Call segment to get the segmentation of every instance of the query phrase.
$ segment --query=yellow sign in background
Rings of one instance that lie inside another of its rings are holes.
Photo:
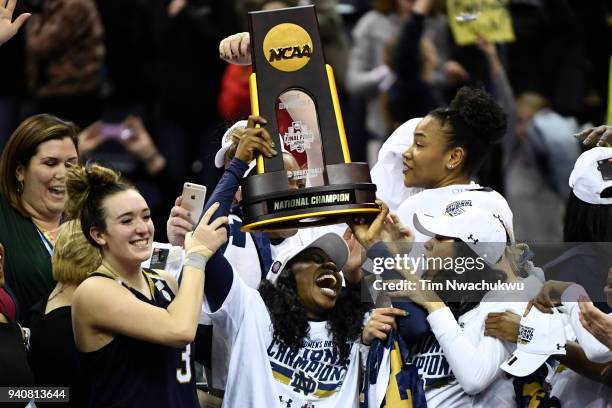
[[[610,55],[610,71],[608,74],[608,125],[612,125],[612,55]]]
[[[515,37],[510,14],[506,6],[509,0],[447,0],[447,13],[452,33],[456,43],[461,46],[469,45],[477,43],[479,33],[491,42],[511,42],[515,41]]]

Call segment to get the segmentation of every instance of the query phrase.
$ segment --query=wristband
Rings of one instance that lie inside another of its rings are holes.
[[[200,270],[204,271],[207,260],[207,257],[199,253],[195,252],[190,252],[192,253],[188,253],[186,257],[184,262],[183,267],[190,266]]]

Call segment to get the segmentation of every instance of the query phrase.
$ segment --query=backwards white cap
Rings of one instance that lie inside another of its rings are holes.
[[[562,315],[553,308],[553,314],[544,313],[539,311],[536,307],[532,307],[529,313],[526,317],[522,317],[519,328],[519,336],[517,342],[517,348],[507,360],[499,367],[512,375],[519,377],[527,376],[535,371],[553,354],[566,355],[566,339]]]
[[[349,249],[345,240],[337,233],[330,232],[322,235],[306,245],[289,247],[275,258],[267,274],[266,279],[275,284],[280,274],[289,262],[303,251],[309,248],[318,248],[324,251],[336,265],[339,271],[343,268],[349,256]]]
[[[474,207],[465,207],[456,211],[448,212],[436,217],[422,213],[415,213],[413,220],[416,229],[425,235],[432,236],[438,235],[446,237],[459,239],[465,243],[480,257],[490,265],[495,265],[503,255],[506,243],[506,231],[502,222],[488,211]]]
[[[227,151],[232,144],[232,130],[239,128],[246,128],[248,122],[245,120],[240,120],[235,123],[229,128],[227,129],[222,138],[221,142],[221,146],[215,155],[214,161],[216,168],[223,168],[225,160],[225,155]]]
[[[445,205],[445,212],[451,214],[457,214],[465,208],[468,207],[478,208],[490,212],[496,218],[502,222],[510,238],[511,242],[514,242],[513,223],[513,214],[505,198],[495,190],[485,188],[474,190],[467,190],[450,198]]]
[[[607,147],[595,147],[581,154],[577,159],[569,179],[569,186],[573,189],[573,193],[581,200],[587,203],[594,204],[603,204],[608,205],[612,204],[612,175],[608,176],[604,176],[604,167],[612,168],[612,149]]]

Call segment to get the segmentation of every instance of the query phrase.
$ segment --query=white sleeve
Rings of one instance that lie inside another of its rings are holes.
[[[215,331],[220,331],[219,335],[225,337],[231,345],[232,344],[238,332],[243,321],[246,310],[253,296],[260,296],[257,291],[249,287],[235,274],[232,285],[228,294],[220,308],[211,314],[209,308],[206,313],[212,322]]]
[[[582,325],[579,318],[580,309],[577,301],[580,296],[589,297],[583,287],[577,284],[573,284],[564,291],[561,297],[562,304],[566,307],[569,317],[569,322],[577,338],[577,340],[589,360],[598,363],[606,363],[612,361],[612,351],[606,346],[600,342],[587,330]]]
[[[427,319],[433,332],[444,352],[446,358],[453,373],[464,391],[470,395],[478,394],[488,387],[496,378],[500,372],[499,366],[503,363],[507,356],[507,352],[502,342],[495,338],[483,335],[478,344],[473,344],[462,331],[455,318],[447,306],[428,315]]]

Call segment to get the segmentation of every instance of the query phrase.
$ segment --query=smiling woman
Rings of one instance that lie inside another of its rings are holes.
[[[66,170],[78,162],[77,145],[78,128],[73,123],[64,121],[51,115],[41,114],[26,119],[15,131],[7,143],[0,159],[0,241],[4,242],[7,255],[6,272],[6,284],[14,292],[21,312],[19,321],[28,324],[28,312],[33,304],[47,295],[53,287],[51,268],[51,257],[56,231],[60,223],[66,199],[65,186]]]
[[[72,303],[72,318],[75,343],[79,353],[79,364],[88,383],[90,407],[122,406],[173,407],[198,407],[191,349],[195,335],[203,297],[204,276],[203,270],[207,260],[226,241],[225,216],[208,223],[219,205],[214,205],[204,214],[195,231],[186,235],[184,247],[186,253],[180,290],[175,279],[164,271],[142,270],[140,265],[151,255],[154,228],[147,202],[134,187],[122,182],[118,174],[112,170],[98,165],[75,167],[68,172],[66,185],[70,199],[66,206],[67,218],[80,218],[82,231],[91,244],[100,249],[102,256],[102,263],[74,292]]]
[[[240,278],[234,279],[234,271],[222,254],[216,254],[209,262],[206,273],[210,283],[206,289],[207,306],[214,326],[231,349],[226,389],[223,403],[225,407],[275,407],[281,405],[300,407],[313,406],[324,408],[339,407],[358,407],[359,339],[367,306],[361,303],[357,281],[343,289],[340,271],[347,263],[349,250],[343,238],[335,233],[326,233],[304,246],[293,246],[278,254],[258,290],[247,287]]]

